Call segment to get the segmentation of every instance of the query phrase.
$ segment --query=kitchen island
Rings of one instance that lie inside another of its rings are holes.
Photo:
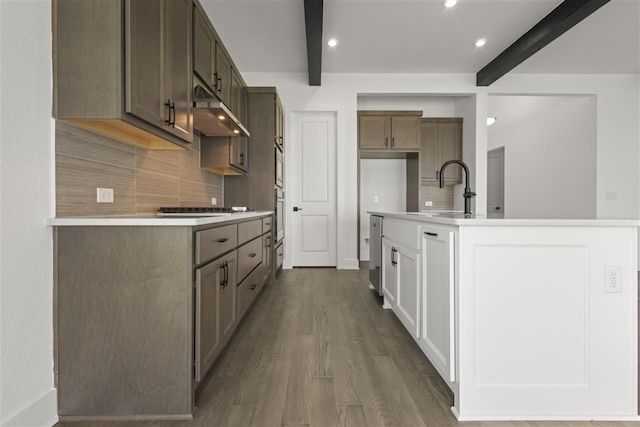
[[[191,419],[194,411],[196,389],[227,343],[242,318],[277,266],[272,257],[272,212],[264,211],[205,217],[188,217],[55,218],[48,222],[54,229],[54,353],[56,386],[58,390],[58,412],[61,420],[92,420]]]
[[[569,419],[638,420],[638,220],[548,220],[490,219],[457,214],[403,213],[368,212],[383,217],[382,286],[385,307],[392,309],[454,393],[453,412],[459,420],[520,420]]]

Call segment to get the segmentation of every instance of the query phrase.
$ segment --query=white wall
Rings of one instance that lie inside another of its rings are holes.
[[[528,75],[518,74],[504,76],[489,88],[475,87],[475,74],[323,74],[321,87],[309,87],[307,73],[242,73],[249,86],[277,86],[285,107],[285,120],[288,120],[292,111],[319,110],[337,111],[338,125],[338,211],[339,231],[338,268],[357,268],[357,120],[358,96],[364,94],[390,96],[412,95],[425,96],[462,96],[469,99],[457,101],[456,111],[466,112],[465,122],[471,134],[475,128],[475,164],[471,167],[476,196],[476,213],[486,212],[486,159],[487,137],[486,123],[488,94],[596,95],[598,102],[596,123],[597,131],[597,176],[596,201],[598,218],[636,218],[640,216],[640,177],[637,166],[639,157],[639,84],[637,75]],[[617,192],[617,199],[612,201],[605,200],[606,192]],[[285,250],[285,266],[287,266],[287,255]],[[468,154],[465,145],[465,162]],[[285,133],[290,131],[285,123]]]
[[[52,230],[46,226],[46,220],[53,215],[53,142],[51,113],[52,87],[51,62],[51,2],[42,0],[1,0],[0,5],[0,426],[51,426],[57,421],[56,396],[53,384],[52,263]]]
[[[596,106],[596,98],[592,96],[489,96],[489,115],[499,118],[495,124],[488,128],[488,149],[505,146],[505,193],[504,208],[505,218],[594,218],[596,214]]]
[[[640,75],[521,75],[515,74],[506,76],[491,86],[491,94],[515,94],[522,95],[535,94],[558,95],[595,95],[597,101],[596,118],[596,202],[596,218],[638,218],[640,207],[638,195],[640,175],[638,166],[640,133],[638,126],[639,108],[640,99],[638,95]],[[607,200],[607,193],[616,193],[616,200]]]
[[[364,239],[369,239],[369,215],[366,211],[395,212],[404,212],[406,208],[406,159],[360,159],[360,261],[369,261],[369,246]],[[378,201],[373,201],[376,196]]]
[[[415,110],[423,112],[422,117],[454,117],[455,111],[455,97],[431,96],[391,96],[360,95],[358,98],[358,110]]]

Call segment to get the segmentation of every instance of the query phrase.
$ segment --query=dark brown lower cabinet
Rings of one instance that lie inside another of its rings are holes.
[[[262,260],[265,237],[270,236],[272,215],[265,214],[246,219],[237,219],[200,226],[60,226],[54,228],[54,279],[55,369],[59,416],[64,421],[96,420],[191,419],[195,406],[196,389],[234,332],[241,318],[263,287],[265,277]],[[245,278],[239,282],[239,268]]]
[[[196,346],[195,353],[195,381],[200,382],[234,331],[238,319],[235,287],[237,286],[236,274],[237,268],[236,250],[196,270],[196,282],[195,342]]]

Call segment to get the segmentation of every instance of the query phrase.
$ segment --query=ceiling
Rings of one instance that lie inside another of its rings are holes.
[[[334,37],[339,41],[335,48],[323,47],[322,72],[330,73],[476,73],[562,2],[558,0],[461,0],[452,8],[445,8],[442,0],[324,0],[324,40]],[[303,0],[199,0],[241,72],[307,72],[307,63]],[[612,0],[540,51],[515,68],[511,73],[640,74],[640,0]],[[474,41],[483,37],[488,41],[483,48],[474,47]]]

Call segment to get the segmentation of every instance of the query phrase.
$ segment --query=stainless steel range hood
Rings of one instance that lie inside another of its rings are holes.
[[[193,127],[205,136],[214,136],[233,137],[244,136],[249,137],[250,133],[225,105],[201,85],[195,85],[193,93]]]

